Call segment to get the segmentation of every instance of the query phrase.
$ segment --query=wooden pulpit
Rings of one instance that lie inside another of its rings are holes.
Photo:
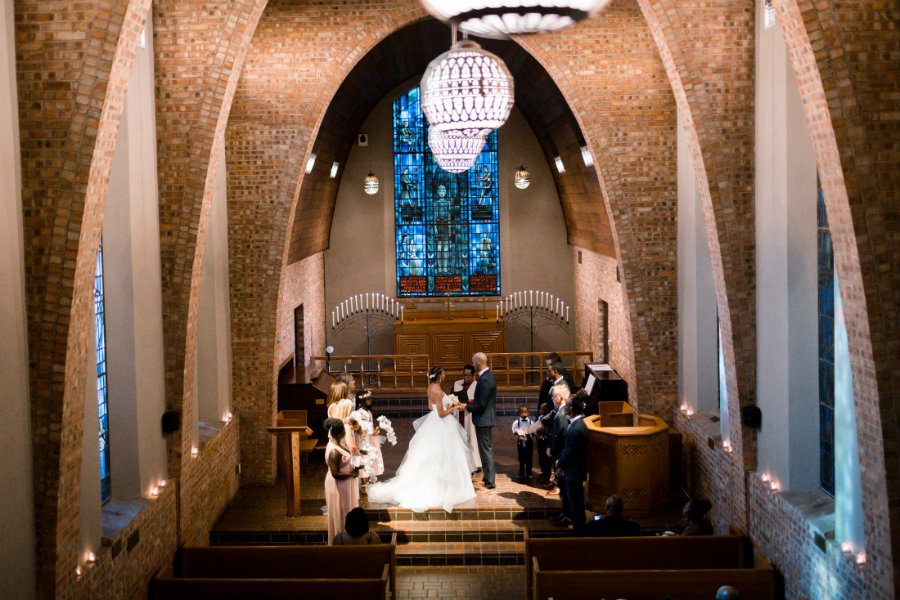
[[[276,424],[266,428],[269,432],[277,436],[277,450],[279,465],[279,470],[285,480],[287,511],[288,516],[300,516],[301,482],[301,464],[303,460],[317,445],[317,439],[309,437],[313,431],[307,426],[307,410],[284,410],[278,412],[276,416]]]

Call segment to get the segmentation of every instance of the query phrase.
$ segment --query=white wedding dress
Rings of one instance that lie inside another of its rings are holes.
[[[367,491],[369,503],[394,505],[420,512],[433,508],[441,508],[450,513],[454,505],[473,499],[475,494],[471,478],[472,467],[466,432],[460,425],[455,410],[442,418],[434,406],[427,414],[414,422],[415,433],[394,478],[368,486]],[[456,403],[456,398],[445,395],[442,400],[444,409]]]

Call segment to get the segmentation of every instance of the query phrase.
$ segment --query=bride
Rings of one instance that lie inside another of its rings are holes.
[[[439,507],[450,513],[454,505],[473,499],[475,495],[470,473],[474,470],[465,431],[459,424],[456,411],[465,409],[465,405],[458,404],[455,397],[445,395],[441,387],[444,377],[443,368],[436,366],[429,370],[428,405],[431,410],[413,423],[415,432],[394,479],[369,485],[367,489],[369,503],[392,504],[418,512]]]

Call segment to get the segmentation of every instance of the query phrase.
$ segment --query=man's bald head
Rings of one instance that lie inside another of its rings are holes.
[[[479,352],[473,355],[472,361],[477,371],[481,371],[483,369],[487,366],[487,359],[486,354],[482,352]]]

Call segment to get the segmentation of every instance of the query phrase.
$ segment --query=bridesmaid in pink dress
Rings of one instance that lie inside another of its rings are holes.
[[[337,419],[328,419],[325,424],[329,432],[329,441],[326,447],[325,453],[328,469],[325,479],[325,497],[327,508],[328,535],[329,545],[334,540],[335,536],[344,531],[346,515],[349,511],[358,506],[358,486],[355,480],[358,476],[358,470],[351,465],[351,452],[344,444],[345,432],[344,423]]]

